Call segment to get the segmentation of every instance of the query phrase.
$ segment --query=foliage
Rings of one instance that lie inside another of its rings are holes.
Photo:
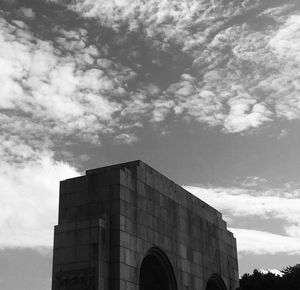
[[[284,289],[295,290],[300,290],[300,264],[296,264],[295,266],[289,266],[283,269],[282,271],[284,274],[282,278],[283,278],[284,284],[287,287]]]
[[[284,274],[282,276],[276,275],[270,272],[266,273],[262,273],[255,269],[252,274],[247,274],[249,273],[244,274],[240,280],[240,286],[238,290],[285,290],[283,289],[290,290],[300,290],[300,264],[295,264],[297,265],[287,267],[280,271]]]

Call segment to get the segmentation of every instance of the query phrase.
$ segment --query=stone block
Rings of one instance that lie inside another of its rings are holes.
[[[90,242],[90,228],[85,228],[83,229],[79,229],[72,233],[74,233],[75,234],[73,238],[74,238],[74,244],[76,245],[89,244]]]
[[[198,289],[204,289],[203,284],[203,280],[197,277],[194,277],[193,282],[193,286],[195,290]]]
[[[130,249],[131,241],[131,237],[129,233],[122,231],[120,231],[120,246]]]
[[[83,245],[81,246],[76,246],[75,249],[76,256],[75,259],[76,262],[89,261],[91,257],[90,257],[91,255],[90,250],[90,246],[88,245]]]
[[[130,266],[126,264],[121,263],[119,264],[120,268],[120,279],[121,279],[125,280],[130,281],[130,274],[131,268]]]

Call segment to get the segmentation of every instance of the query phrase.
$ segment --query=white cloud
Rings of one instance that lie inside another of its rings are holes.
[[[271,273],[279,276],[283,276],[284,274],[284,273],[277,269],[260,269],[259,271],[264,274]]]
[[[230,231],[232,231],[237,239],[237,244],[238,252],[242,254],[254,254],[258,255],[282,253],[291,255],[300,253],[300,239],[292,237],[273,234],[266,232],[254,230],[234,228],[230,228]]]
[[[195,78],[187,74],[183,74],[181,77],[181,81],[173,84],[166,90],[165,95],[167,99],[165,101],[169,100],[169,104],[174,104],[174,110],[175,114],[193,118],[200,122],[206,123],[212,126],[216,126],[221,125],[225,117],[222,111],[222,98],[215,95],[214,92],[200,88]]]
[[[291,15],[275,34],[272,37],[269,42],[270,47],[281,57],[284,59],[292,59],[299,64],[300,61],[300,50],[299,46],[300,36],[299,30],[300,24],[300,15]]]
[[[9,118],[11,123],[17,122],[22,117],[25,127],[34,127],[38,124],[43,124],[44,138],[60,135],[64,137],[72,135],[94,143],[100,142],[99,133],[112,132],[115,125],[112,115],[121,110],[122,104],[111,99],[112,95],[122,95],[122,80],[128,78],[128,69],[124,73],[119,66],[119,72],[115,71],[112,77],[104,73],[100,67],[96,68],[87,67],[87,57],[98,53],[95,48],[81,46],[79,51],[73,48],[73,54],[78,56],[75,61],[73,55],[59,56],[59,50],[49,42],[43,40],[35,39],[25,24],[21,30],[2,19],[0,23],[1,28],[0,41],[0,62],[2,69],[0,73],[0,84],[3,89],[0,104],[0,108],[11,110],[6,114]],[[74,31],[72,37],[78,36],[79,41],[84,33]],[[1,124],[2,130],[8,126]],[[29,114],[30,118],[23,117]],[[25,130],[23,125],[20,131]]]
[[[54,160],[51,152],[35,152],[39,157],[38,159],[21,164],[1,161],[0,178],[0,185],[1,189],[0,196],[1,209],[0,214],[0,233],[1,237],[0,244],[0,248],[17,247],[31,247],[52,246],[53,242],[53,227],[57,222],[57,218],[59,181],[63,179],[73,177],[79,174],[76,169],[63,162],[59,162]],[[23,148],[17,148],[18,150]]]
[[[257,216],[261,218],[273,218],[275,217],[284,219],[291,223],[297,223],[300,219],[299,207],[300,207],[300,197],[293,197],[289,195],[289,189],[284,190],[288,192],[286,195],[283,188],[279,196],[275,190],[267,190],[263,191],[238,188],[210,188],[189,186],[185,186],[186,189],[201,199],[211,204],[221,211],[229,212],[234,216]]]
[[[117,143],[121,143],[130,144],[134,142],[137,142],[138,138],[135,136],[131,134],[123,133],[121,134],[116,136],[115,139]]]
[[[31,8],[27,8],[23,7],[19,9],[19,11],[22,15],[26,17],[26,18],[33,19],[35,18],[35,13]]]
[[[279,5],[275,7],[266,5],[264,11],[260,1],[227,1],[223,3],[206,0],[180,1],[163,1],[153,0],[145,2],[138,0],[129,2],[123,1],[76,0],[71,3],[65,1],[66,5],[84,17],[96,19],[103,25],[112,29],[117,33],[122,33],[122,39],[127,37],[123,30],[124,26],[128,27],[128,33],[142,32],[152,48],[167,52],[174,47],[178,47],[193,60],[192,66],[182,72],[182,79],[170,84],[165,91],[152,97],[151,101],[136,94],[132,97],[138,101],[130,100],[131,104],[126,103],[127,108],[122,114],[135,120],[140,119],[153,122],[163,122],[172,112],[188,121],[194,120],[212,127],[219,127],[224,133],[239,133],[254,128],[258,128],[279,118],[291,120],[300,118],[300,107],[298,97],[300,85],[299,80],[299,15],[293,14],[293,3]],[[249,19],[247,13],[256,9],[258,14]],[[140,88],[141,92],[149,96],[149,92]],[[244,22],[238,21],[237,16],[245,18]],[[158,58],[151,61],[161,63]],[[267,20],[264,25],[262,20]]]
[[[68,6],[86,17],[97,17],[101,23],[114,29],[119,30],[123,23],[128,23],[130,31],[137,31],[142,25],[148,37],[159,40],[155,43],[163,47],[167,47],[169,42],[173,42],[183,44],[185,50],[189,50],[189,47],[201,44],[201,41],[207,37],[225,23],[227,18],[236,16],[260,4],[254,2],[250,5],[244,5],[244,2],[238,3],[231,1],[224,3],[218,3],[217,7],[209,0],[201,0],[203,1],[193,0],[188,2],[184,1],[173,1],[167,0],[163,1],[153,0],[145,2],[138,0],[134,0],[129,3],[126,1],[112,1],[78,0],[73,2]],[[194,28],[193,34],[189,31]]]
[[[1,206],[0,215],[0,248],[19,247],[50,247],[53,243],[53,226],[57,224],[59,181],[68,178],[80,175],[75,168],[64,162],[55,160],[53,152],[47,148],[46,143],[42,149],[39,141],[36,147],[34,139],[31,143],[23,140],[21,136],[3,133],[0,137],[0,202]]]
[[[264,103],[256,103],[256,101],[250,97],[246,98],[236,97],[237,98],[232,98],[227,102],[230,108],[229,113],[224,122],[224,126],[226,130],[233,133],[236,132],[241,132],[247,129],[251,128],[255,128],[260,126],[265,122],[270,120],[269,116],[273,115],[266,107]]]
[[[258,17],[268,16],[269,17],[273,18],[278,21],[279,18],[280,20],[280,17],[283,21],[284,23],[284,17],[283,19],[282,15],[286,14],[290,11],[293,11],[294,5],[290,3],[288,3],[281,6],[275,7],[273,7],[265,10],[261,13],[260,13]]]
[[[6,33],[10,28],[11,40],[7,49],[20,56],[12,68],[10,57],[2,64],[14,75],[4,76],[3,82],[6,93],[2,103],[2,108],[14,108],[24,93],[24,86],[14,80],[16,75],[22,78],[22,71],[30,71],[30,75],[25,82],[31,91],[33,100],[28,105],[38,101],[40,117],[64,121],[61,127],[67,133],[71,134],[78,125],[80,130],[84,131],[83,136],[90,136],[92,142],[96,142],[97,137],[91,135],[88,128],[98,131],[103,131],[103,120],[110,133],[117,122],[108,123],[112,120],[112,114],[121,112],[122,104],[127,107],[122,111],[120,121],[125,117],[135,121],[163,122],[169,114],[181,115],[184,120],[192,120],[221,128],[223,132],[236,133],[259,127],[277,118],[298,119],[300,115],[297,93],[299,85],[296,77],[298,69],[292,67],[291,61],[298,59],[297,30],[300,16],[295,15],[287,17],[291,7],[286,5],[262,11],[257,17],[269,17],[277,12],[279,27],[269,25],[260,31],[253,30],[250,23],[234,23],[234,17],[243,14],[259,5],[258,1],[252,3],[242,2],[237,5],[234,1],[214,4],[210,1],[163,1],[151,0],[146,3],[136,0],[129,3],[122,1],[110,1],[78,0],[66,5],[86,17],[96,17],[100,23],[109,27],[120,33],[124,23],[128,23],[129,31],[139,31],[142,25],[146,37],[152,40],[152,45],[165,52],[173,45],[180,45],[183,52],[189,54],[194,60],[192,65],[194,77],[184,72],[180,81],[172,84],[165,91],[158,94],[159,90],[153,93],[147,89],[147,84],[141,84],[138,93],[130,93],[124,83],[127,77],[135,79],[137,73],[106,58],[107,48],[99,48],[86,42],[88,32],[84,29],[73,30],[58,29],[60,33],[56,40],[68,51],[73,54],[62,58],[58,56],[58,52],[48,43],[39,40],[34,48],[29,40],[33,37],[22,23],[23,32],[6,24],[4,26]],[[21,40],[13,42],[13,34],[21,34]],[[87,98],[87,90],[94,97]],[[281,74],[273,73],[281,69]],[[60,127],[56,126],[56,135]],[[226,25],[231,20],[232,26]],[[96,63],[98,67],[90,68]],[[70,130],[65,130],[68,125]]]
[[[165,120],[168,114],[170,114],[170,113],[174,106],[174,101],[170,100],[157,100],[153,102],[154,106],[153,112],[152,113],[152,117],[150,121],[155,122],[161,122]]]
[[[248,188],[257,187],[265,184],[269,181],[267,179],[255,176],[248,176],[241,180],[237,181],[242,185],[240,186]]]
[[[130,99],[125,101],[125,106],[121,113],[121,116],[133,120],[139,120],[143,117],[147,116],[150,112],[152,106],[151,105],[147,99],[147,94],[145,94],[145,91],[141,91],[131,96]]]

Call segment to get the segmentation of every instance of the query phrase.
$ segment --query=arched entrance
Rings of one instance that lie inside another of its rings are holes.
[[[172,266],[168,258],[165,253],[158,248],[153,246],[146,254],[142,262],[140,270],[139,281],[139,290],[177,290],[177,286],[175,277]]]
[[[208,280],[206,287],[206,290],[227,290],[226,286],[222,278],[217,274],[212,274]]]

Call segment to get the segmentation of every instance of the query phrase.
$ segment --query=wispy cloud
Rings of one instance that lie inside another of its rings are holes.
[[[126,133],[122,133],[122,134],[116,136],[115,139],[117,143],[129,144],[137,141],[139,139],[136,136],[127,134]]]
[[[3,110],[3,116],[7,116],[11,122],[16,124],[14,130],[18,129],[22,132],[24,127],[17,126],[18,121],[22,121],[26,128],[31,126],[37,128],[36,124],[40,124],[43,128],[38,133],[47,136],[75,136],[94,143],[100,142],[99,133],[113,131],[114,123],[112,115],[121,109],[121,104],[112,100],[110,95],[118,93],[118,88],[121,84],[107,74],[98,66],[97,68],[91,67],[89,62],[94,60],[94,55],[99,53],[96,48],[80,46],[84,40],[84,31],[68,33],[63,42],[71,46],[73,42],[81,47],[72,47],[73,55],[60,56],[60,51],[47,41],[36,39],[23,22],[17,25],[10,24],[2,18],[1,23],[0,55],[1,69],[0,83],[3,88],[3,93],[0,106]],[[122,78],[122,70],[119,74],[115,71],[114,77]],[[6,130],[7,125],[1,127]],[[22,25],[22,29],[18,26]]]
[[[218,126],[226,133],[236,133],[259,127],[279,118],[291,119],[300,119],[297,100],[298,90],[297,80],[298,70],[298,40],[299,16],[297,12],[297,4],[293,1],[277,6],[273,3],[268,3],[261,1],[239,1],[229,1],[225,3],[210,1],[159,1],[153,0],[146,3],[139,1],[131,1],[129,5],[123,1],[108,2],[88,0],[77,0],[68,6],[88,18],[93,17],[100,23],[118,32],[125,27],[131,32],[142,31],[153,47],[167,51],[179,46],[181,52],[191,58],[193,66],[185,67],[180,80],[171,83],[168,89],[163,94],[164,102],[173,105],[163,112],[169,112],[157,117],[152,117],[152,121],[161,122],[170,113],[181,114],[185,120],[192,120],[213,126]]]
[[[85,19],[87,28],[67,28],[57,23],[50,33],[54,35],[47,40],[38,38],[26,24],[26,19],[35,17],[34,8],[23,7],[13,16],[17,18],[10,23],[2,19],[1,55],[9,56],[0,61],[5,70],[2,76],[3,95],[2,108],[25,111],[34,115],[39,123],[43,122],[55,134],[66,134],[80,136],[94,143],[100,142],[99,135],[105,133],[130,134],[130,132],[119,132],[122,124],[143,124],[147,122],[156,123],[163,122],[171,115],[186,121],[194,121],[219,128],[226,133],[238,133],[265,125],[279,118],[291,120],[300,118],[298,107],[298,36],[299,16],[292,10],[293,2],[278,6],[255,1],[228,2],[224,3],[209,1],[149,1],[145,3],[138,0],[128,3],[124,1],[109,1],[80,0],[70,3],[66,1],[57,3],[76,12]],[[97,36],[88,26],[91,20],[103,33]],[[158,80],[155,75],[159,70],[166,73],[160,76],[166,81]],[[110,37],[103,36],[108,28],[110,32]]]
[[[242,187],[250,188],[257,187],[267,184],[268,180],[267,179],[255,176],[247,176],[241,180],[237,181],[242,185]]]

